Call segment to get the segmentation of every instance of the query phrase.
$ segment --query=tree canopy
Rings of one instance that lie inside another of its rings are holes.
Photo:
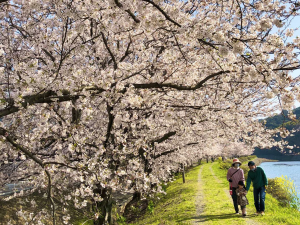
[[[171,179],[172,172],[177,171],[188,161],[216,155],[241,155],[251,153],[255,146],[265,147],[282,144],[274,141],[272,137],[275,131],[266,129],[256,118],[266,116],[276,109],[292,109],[295,99],[300,99],[299,88],[299,77],[292,77],[290,72],[300,68],[298,57],[300,37],[290,42],[286,38],[293,36],[293,30],[288,28],[289,23],[299,12],[300,6],[298,1],[244,0],[239,1],[161,0],[32,0],[28,1],[14,0],[1,0],[0,5],[0,80],[1,87],[0,130],[0,186],[25,179],[36,190],[45,192],[52,207],[52,212],[41,211],[32,218],[28,212],[20,212],[23,217],[36,223],[49,215],[56,223],[55,201],[63,205],[72,204],[82,209],[88,204],[94,204],[95,225],[110,221],[111,191],[139,193],[142,197],[163,191],[160,184]],[[67,212],[63,215],[64,223],[68,225],[69,217]],[[9,171],[10,163],[17,163],[17,167]]]

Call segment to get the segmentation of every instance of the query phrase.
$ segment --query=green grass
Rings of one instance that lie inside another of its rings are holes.
[[[138,225],[146,224],[148,225],[152,224],[169,225],[173,224],[180,225],[185,225],[192,224],[191,221],[195,216],[196,212],[195,201],[195,197],[197,193],[198,189],[198,173],[201,166],[193,167],[186,175],[186,182],[187,183],[183,184],[181,176],[177,177],[176,181],[168,185],[166,195],[160,195],[160,199],[156,204],[155,202],[154,210],[152,214],[148,212],[144,217],[137,222],[131,224]]]
[[[75,225],[93,225],[94,224],[94,220],[90,219],[80,219],[82,220],[78,220],[73,223]]]

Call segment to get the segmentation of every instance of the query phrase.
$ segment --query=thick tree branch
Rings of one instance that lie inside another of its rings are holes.
[[[66,95],[58,96],[56,92],[50,90],[46,92],[41,94],[37,94],[25,96],[23,97],[24,101],[23,103],[22,101],[22,105],[25,109],[28,105],[31,105],[39,103],[44,103],[61,102],[73,100],[79,99],[77,98],[82,97],[86,96],[81,94],[75,95]],[[22,107],[17,107],[12,104],[11,106],[4,109],[0,110],[0,118],[5,116],[19,111]],[[93,94],[98,94],[104,91],[104,89],[96,87],[92,87],[90,88],[86,88],[87,91],[95,91],[97,92]]]
[[[77,168],[72,166],[66,165],[68,164],[53,161],[49,161],[49,162],[42,163],[45,165],[59,165],[75,170],[79,169]]]
[[[155,7],[157,9],[164,15],[166,19],[170,21],[174,24],[179,27],[181,27],[181,25],[172,19],[165,11],[161,9],[159,5],[158,5],[154,2],[150,0],[141,0],[148,3],[149,3]]]
[[[300,65],[292,67],[284,67],[273,69],[273,71],[286,70],[295,70],[300,69]]]
[[[69,101],[74,99],[78,99],[80,95],[68,96],[52,96],[44,97],[48,95],[42,94],[37,94],[39,95],[27,96],[23,97],[25,101],[22,103],[22,105],[25,109],[27,106],[28,105],[32,105],[38,103],[45,103],[60,102]],[[19,111],[23,107],[12,106],[1,110],[0,111],[0,118],[8,115]],[[24,97],[29,97],[27,98]]]
[[[160,143],[166,140],[172,136],[174,136],[176,133],[176,131],[171,131],[171,132],[164,134],[162,137],[155,140],[152,140],[150,143],[153,145],[155,142]]]
[[[156,159],[162,156],[167,155],[174,152],[178,150],[177,147],[176,149],[170,150],[159,154],[154,156],[154,159]]]
[[[204,107],[209,105],[198,106],[184,105],[168,105],[169,107],[178,108],[185,108],[198,109],[196,110],[201,109]]]
[[[179,85],[168,83],[154,83],[138,84],[134,84],[132,85],[136,88],[142,89],[161,88],[173,88],[179,90],[190,90],[192,91],[201,88],[204,84],[204,83],[210,79],[222,74],[226,73],[230,73],[229,69],[225,71],[220,71],[216,73],[214,73],[208,76],[199,82],[197,85],[193,86],[189,86]]]
[[[33,154],[25,148],[22,146],[16,143],[13,139],[9,134],[9,132],[5,129],[0,127],[0,135],[4,136],[7,141],[17,149],[24,153],[27,156],[33,160],[37,163],[43,168],[44,168],[44,165],[41,159],[38,158]]]
[[[109,120],[107,128],[106,140],[104,142],[104,147],[106,148],[110,137],[113,124],[114,118],[115,118],[113,114],[111,113],[113,109],[113,107],[111,107],[107,102],[107,111],[109,118]]]

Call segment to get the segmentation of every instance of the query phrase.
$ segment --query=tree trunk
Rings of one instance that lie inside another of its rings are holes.
[[[185,168],[183,163],[182,165],[182,173],[183,183],[185,183]]]
[[[202,165],[201,164],[202,159],[199,159],[198,161],[198,165]]]
[[[127,203],[124,209],[123,215],[127,220],[128,218],[126,217],[130,216],[131,206],[135,206],[141,198],[141,193],[139,192],[135,192],[133,195],[132,199]]]
[[[101,191],[101,196],[103,199],[103,201],[95,203],[97,204],[97,208],[100,210],[101,214],[98,218],[98,219],[94,221],[94,225],[102,225],[107,224],[111,225],[112,223],[112,201],[111,190],[103,189]]]

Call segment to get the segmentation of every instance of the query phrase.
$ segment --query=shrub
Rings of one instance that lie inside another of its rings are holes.
[[[246,163],[244,162],[248,161],[248,156],[241,156],[243,157],[239,157],[239,159],[242,163]]]
[[[249,169],[248,165],[248,161],[252,160],[257,157],[253,155],[249,156],[245,156],[239,157],[239,159],[242,163],[241,169],[243,169],[245,174],[248,173]],[[232,163],[232,159],[228,159],[224,161],[223,161],[219,159],[218,158],[219,165],[220,163],[220,168],[226,170],[227,170],[231,167]]]
[[[249,161],[253,160],[258,157],[255,155],[250,155],[246,158],[248,158],[248,162]]]
[[[151,214],[155,213],[154,212],[154,204],[152,200],[150,200],[147,207],[147,211]]]
[[[120,224],[126,224],[126,218],[118,214],[117,215],[117,223]]]
[[[220,168],[226,170],[227,170],[231,167],[232,163],[232,160],[230,159],[226,159],[228,160],[222,161],[220,163]]]
[[[280,176],[282,177],[277,177],[273,179],[268,179],[269,187],[267,191],[280,202],[281,205],[291,207],[295,209],[300,210],[300,201],[297,195],[296,189],[295,188],[294,181],[290,179],[286,176]]]
[[[218,157],[216,161],[219,163],[222,162],[222,157]]]

